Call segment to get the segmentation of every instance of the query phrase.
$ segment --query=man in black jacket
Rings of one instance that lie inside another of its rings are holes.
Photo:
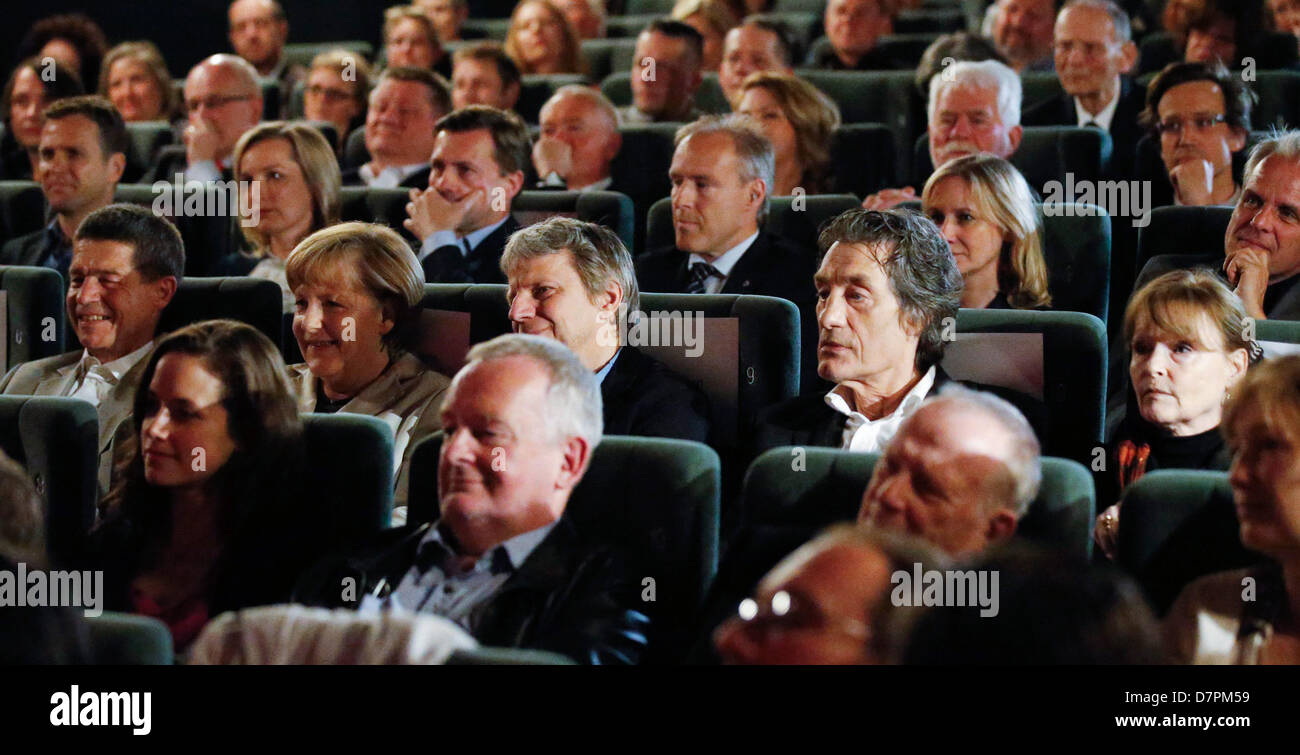
[[[550,650],[589,663],[637,663],[645,643],[646,617],[637,611],[639,590],[617,553],[590,539],[563,515],[571,492],[581,479],[602,432],[600,396],[594,376],[566,347],[549,339],[512,334],[476,346],[449,388],[442,412],[444,433],[438,473],[440,515],[438,521],[383,534],[378,542],[356,555],[320,565],[300,583],[297,598],[310,603],[355,606],[362,610],[407,610],[437,614],[458,623],[484,644]]]
[[[429,283],[506,283],[499,262],[506,240],[519,226],[510,213],[513,200],[523,188],[525,168],[529,164],[531,143],[526,124],[514,113],[476,104],[455,111],[437,121],[428,186],[425,190],[412,189],[404,226],[422,243],[417,253]]]
[[[1145,91],[1126,77],[1137,61],[1138,51],[1131,38],[1131,27],[1128,15],[1111,0],[1071,0],[1058,14],[1054,32],[1054,51],[1055,67],[1064,93],[1027,110],[1022,117],[1022,124],[1028,126],[1092,126],[1109,132],[1113,142],[1111,173],[1127,178],[1131,172],[1137,145],[1143,131],[1138,121],[1145,104]]]
[[[611,434],[678,438],[706,442],[709,432],[707,401],[698,387],[625,341],[622,326],[641,307],[631,256],[615,233],[600,225],[558,216],[516,233],[508,243],[500,265],[508,278],[511,327],[515,332],[551,337],[567,345],[600,380],[605,432]]]
[[[449,85],[439,76],[426,68],[394,67],[384,71],[370,92],[363,135],[369,159],[365,164],[343,169],[341,176],[344,186],[366,186],[376,188],[399,188],[418,189],[427,186],[429,178],[429,160],[433,147],[435,124],[452,109]]]

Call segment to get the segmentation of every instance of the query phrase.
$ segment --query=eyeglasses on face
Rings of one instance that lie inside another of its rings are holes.
[[[781,590],[776,592],[767,600],[761,603],[751,598],[744,599],[738,605],[737,618],[745,626],[754,630],[772,631],[826,630],[839,632],[863,642],[871,637],[871,630],[865,623],[851,618],[828,618],[823,611],[813,603],[794,593]]]
[[[1162,120],[1156,124],[1156,129],[1161,135],[1168,136],[1180,135],[1184,131],[1186,124],[1190,122],[1197,132],[1204,132],[1216,125],[1226,122],[1226,116],[1222,114],[1215,115],[1201,114],[1187,118],[1169,118]]]

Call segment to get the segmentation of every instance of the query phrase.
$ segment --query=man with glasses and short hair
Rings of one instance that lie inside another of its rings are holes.
[[[184,86],[184,100],[188,116],[188,124],[184,130],[185,152],[161,153],[158,164],[143,182],[150,183],[157,180],[172,181],[177,173],[183,173],[185,180],[214,181],[231,178],[233,150],[240,137],[262,119],[263,103],[257,70],[249,63],[236,55],[219,54],[208,57],[191,69]]]
[[[1146,108],[1140,120],[1159,141],[1161,158],[1173,190],[1173,204],[1186,206],[1233,205],[1241,194],[1233,169],[1233,157],[1245,148],[1249,133],[1252,94],[1238,77],[1219,64],[1193,63],[1175,63],[1166,67],[1149,85]]]

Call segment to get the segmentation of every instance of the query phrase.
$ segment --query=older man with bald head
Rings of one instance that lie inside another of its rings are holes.
[[[203,60],[191,70],[185,82],[184,97],[189,120],[183,134],[185,150],[183,156],[178,152],[162,152],[158,163],[146,181],[171,180],[182,171],[186,180],[212,181],[231,178],[233,151],[240,137],[260,121],[263,110],[263,101],[257,70],[243,58],[228,54],[217,54]]]
[[[611,186],[611,164],[621,148],[622,139],[618,130],[617,109],[600,91],[581,85],[567,85],[558,90],[543,106],[540,113],[541,134],[532,151],[532,159],[543,188],[560,188],[577,191],[608,190]]]

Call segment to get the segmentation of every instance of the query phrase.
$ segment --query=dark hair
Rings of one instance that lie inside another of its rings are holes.
[[[1234,35],[1235,57],[1240,59],[1248,47],[1256,45],[1267,28],[1265,20],[1265,5],[1263,0],[1232,0],[1228,3],[1217,0],[1203,0],[1204,4],[1199,12],[1193,14],[1188,23],[1186,32],[1207,30],[1221,19],[1231,20],[1234,25]],[[1235,65],[1238,61],[1229,61]]]
[[[134,250],[133,265],[146,280],[154,281],[167,276],[175,277],[178,283],[182,280],[185,266],[184,244],[178,230],[169,220],[155,215],[147,208],[131,204],[117,203],[96,210],[86,217],[76,231],[74,241],[87,239],[130,244]]]
[[[998,614],[984,617],[980,605],[938,607],[909,612],[913,619],[901,658],[903,665],[1061,665],[1131,665],[1163,663],[1164,657],[1159,626],[1135,583],[1110,565],[1092,565],[1081,558],[1022,543],[1000,547],[962,568],[998,574]],[[896,623],[895,632],[904,627]]]
[[[1223,92],[1225,104],[1225,121],[1229,126],[1249,132],[1251,125],[1250,117],[1252,105],[1257,99],[1255,93],[1238,77],[1220,63],[1176,62],[1168,65],[1153,78],[1148,87],[1145,107],[1139,117],[1139,123],[1153,133],[1159,120],[1158,106],[1160,101],[1169,90],[1179,85],[1199,81],[1207,81],[1218,85]]]
[[[795,53],[796,45],[794,37],[788,25],[776,17],[756,14],[744,18],[737,28],[748,27],[756,28],[774,35],[777,40],[777,45],[783,62],[789,66],[795,63]]]
[[[37,21],[29,30],[19,45],[18,52],[19,57],[36,56],[50,40],[59,39],[67,41],[76,49],[81,64],[78,73],[82,81],[97,82],[103,58],[108,48],[106,36],[96,22],[81,12],[51,16]]]
[[[888,276],[891,290],[899,302],[900,314],[920,329],[920,336],[915,359],[917,369],[924,371],[941,360],[946,344],[943,335],[946,320],[957,316],[964,284],[946,240],[936,225],[929,218],[910,210],[873,211],[854,208],[839,215],[822,229],[818,241],[822,256],[836,243],[860,244],[869,247],[882,247],[886,255],[876,258]]]
[[[493,63],[502,82],[503,89],[509,88],[512,84],[520,85],[522,80],[520,71],[514,60],[508,55],[500,44],[493,42],[477,42],[458,49],[453,54],[453,64],[458,63],[463,60],[469,59]]]
[[[441,75],[428,69],[406,66],[386,68],[380,75],[375,83],[376,88],[385,80],[390,79],[398,81],[416,82],[423,85],[428,89],[430,102],[436,112],[445,114],[452,110],[452,105],[450,85]]]
[[[516,113],[482,105],[472,105],[452,112],[440,119],[435,126],[435,134],[442,131],[457,133],[485,129],[490,132],[494,145],[494,158],[502,176],[526,170],[530,164],[531,142],[527,126]]]
[[[31,563],[43,564],[46,560],[44,533],[44,502],[23,466],[0,450],[0,557]]]
[[[53,77],[48,79],[42,76],[44,66],[38,58],[28,58],[15,67],[6,82],[0,104],[3,111],[3,118],[6,128],[10,126],[11,101],[14,87],[19,74],[24,67],[36,74],[43,87],[47,105],[62,99],[85,94],[85,89],[78,74],[57,61],[53,61]]]
[[[945,67],[944,61],[950,58],[957,62],[993,60],[1006,64],[1010,64],[989,39],[969,32],[956,32],[940,36],[926,48],[916,69],[914,83],[923,98],[928,98],[930,80]]]
[[[146,482],[140,439],[144,418],[151,413],[149,387],[160,360],[169,353],[198,356],[223,385],[222,407],[228,412],[227,428],[236,448],[226,463],[209,478],[206,489],[218,501],[220,535],[228,542],[251,532],[250,522],[278,513],[290,500],[289,486],[302,484],[297,474],[302,460],[302,425],[294,392],[288,381],[285,365],[276,345],[255,328],[229,319],[203,321],[186,326],[162,338],[149,356],[134,397],[131,446],[118,472],[120,476],[107,498],[110,520],[129,522],[138,546],[133,555],[136,567],[149,566],[169,538],[171,509],[165,491]]]
[[[127,154],[129,147],[129,136],[123,118],[115,106],[107,98],[96,95],[83,95],[60,100],[51,105],[45,110],[44,117],[46,121],[75,116],[83,116],[94,122],[97,128],[102,155],[105,160],[114,153]]]
[[[693,54],[695,63],[697,67],[703,59],[703,37],[696,29],[684,22],[667,17],[653,19],[641,33],[658,33],[672,38],[685,40],[688,48]]]

